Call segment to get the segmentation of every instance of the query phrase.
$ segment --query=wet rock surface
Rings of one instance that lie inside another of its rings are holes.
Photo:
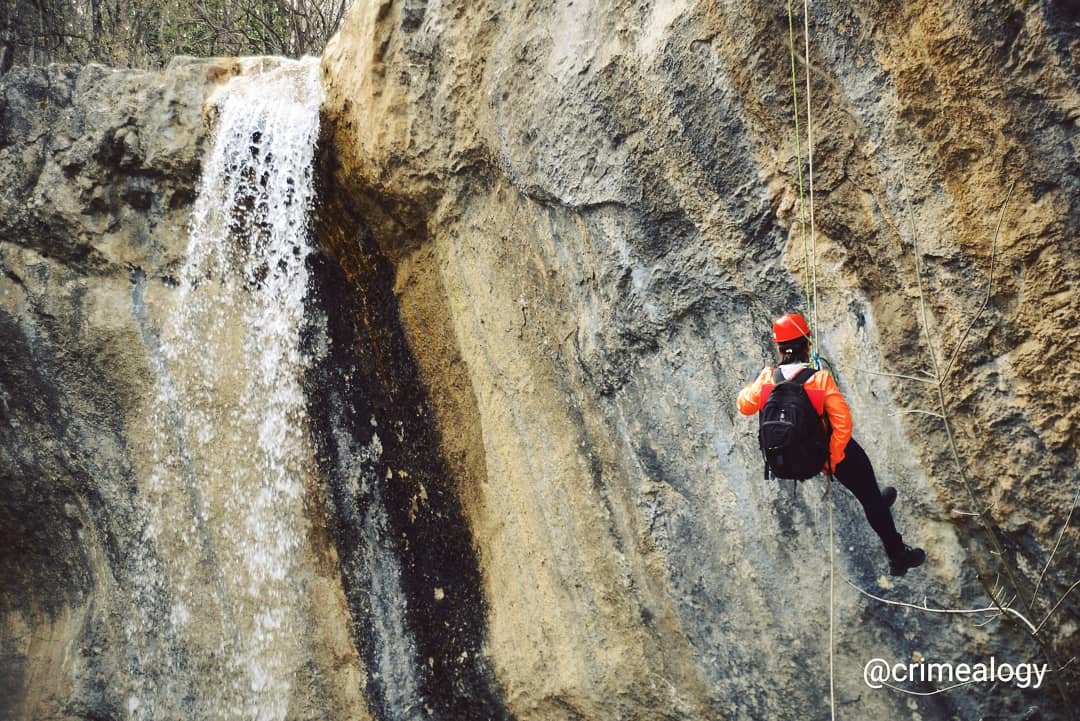
[[[403,334],[392,289],[392,273],[368,242],[355,250],[362,263],[343,269],[335,259],[317,255],[313,262],[314,295],[307,342],[323,349],[308,375],[308,399],[329,526],[342,567],[341,577],[352,614],[354,636],[369,671],[365,688],[369,704],[380,719],[445,718],[509,719],[484,651],[486,603],[481,590],[479,564],[451,474],[443,460],[430,406]]]
[[[0,169],[4,190],[0,202],[0,260],[4,273],[0,294],[3,347],[0,358],[2,412],[0,528],[4,539],[0,562],[5,686],[0,714],[7,718],[43,716],[110,717],[124,704],[117,687],[108,681],[123,674],[126,662],[116,650],[122,634],[121,608],[113,601],[130,581],[131,566],[124,566],[139,527],[131,496],[134,476],[130,432],[154,432],[140,425],[140,397],[147,391],[149,375],[140,324],[147,275],[158,288],[165,286],[184,244],[186,223],[201,157],[206,64],[177,61],[167,75],[120,73],[101,67],[14,68],[0,80]]]
[[[177,59],[162,73],[119,72],[99,67],[15,68],[0,80],[0,173],[6,190],[0,202],[0,524],[0,717],[98,719],[269,717],[369,719],[363,695],[364,671],[356,654],[336,556],[316,494],[302,510],[311,520],[297,524],[302,564],[278,583],[291,583],[289,603],[302,607],[305,620],[287,628],[289,658],[270,658],[268,643],[280,636],[281,598],[263,598],[265,616],[247,619],[242,609],[243,567],[254,568],[248,588],[270,588],[275,580],[258,574],[261,558],[282,555],[281,538],[266,538],[250,549],[251,559],[236,559],[233,539],[242,538],[257,519],[228,510],[243,507],[258,491],[209,481],[245,477],[245,467],[263,468],[258,459],[203,458],[215,435],[226,440],[265,431],[255,422],[236,430],[238,388],[221,381],[217,397],[162,401],[164,390],[178,380],[199,378],[207,353],[222,367],[251,368],[253,358],[220,342],[220,331],[234,332],[240,309],[221,306],[216,332],[197,339],[190,353],[171,353],[167,328],[176,316],[193,202],[216,110],[211,100],[228,79],[279,61]],[[256,711],[244,705],[254,693],[266,701]],[[282,665],[296,670],[288,679],[273,677]],[[251,676],[251,689],[237,688],[232,680]],[[314,476],[300,476],[295,485],[313,488]],[[254,648],[260,657],[244,658],[243,649]]]

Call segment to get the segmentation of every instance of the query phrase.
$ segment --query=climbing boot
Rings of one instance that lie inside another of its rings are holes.
[[[888,486],[881,491],[881,496],[887,507],[891,507],[894,503],[897,497],[897,492],[894,487]]]
[[[922,549],[909,547],[903,544],[899,550],[889,553],[890,567],[890,573],[894,576],[902,576],[906,574],[907,570],[920,566],[925,562],[926,554]]]

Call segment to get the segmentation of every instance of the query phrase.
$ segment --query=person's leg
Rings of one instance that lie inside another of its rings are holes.
[[[883,498],[871,464],[865,452],[855,440],[851,439],[846,447],[844,459],[833,472],[836,479],[855,495],[860,503],[871,526],[881,540],[887,553],[891,556],[904,548],[903,541],[895,526],[890,509]]]

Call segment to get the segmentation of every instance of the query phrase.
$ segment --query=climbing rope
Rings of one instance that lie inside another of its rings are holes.
[[[808,243],[802,155],[795,45],[793,0],[788,1],[789,44],[792,87],[792,114],[795,130],[796,165],[799,194],[799,220],[803,260],[803,282],[806,306],[811,317],[811,328],[810,337],[812,350],[811,361],[815,369],[820,370],[823,362],[832,370],[831,364],[817,352],[817,344],[813,343],[815,330],[818,324],[817,301],[816,247],[816,222],[814,213],[812,112],[810,86],[809,36],[807,4],[804,0],[804,33],[806,52],[805,59],[807,70],[807,122],[810,204],[810,234]]]
[[[804,37],[806,76],[807,141],[808,163],[810,233],[811,259],[812,293],[811,306],[812,318],[811,331],[812,341],[818,324],[817,301],[816,235],[814,189],[813,142],[811,92],[811,69],[809,39],[809,0],[804,0]]]
[[[810,309],[812,302],[810,280],[810,261],[808,251],[805,214],[805,208],[801,150],[801,136],[799,116],[796,63],[794,46],[793,9],[793,0],[789,0],[788,5],[789,37],[790,59],[792,90],[792,112],[795,130],[795,142],[799,199],[799,220],[802,244],[803,264],[803,279],[806,307]]]
[[[789,0],[788,7],[790,57],[792,77],[793,114],[795,126],[797,171],[799,188],[799,215],[802,238],[804,279],[804,289],[811,316],[810,341],[813,349],[812,361],[815,369],[820,369],[822,361],[831,367],[827,360],[818,354],[814,336],[818,327],[817,292],[816,232],[813,173],[813,146],[811,88],[811,70],[809,36],[809,0],[803,0],[804,20],[803,24],[806,79],[806,120],[809,192],[810,248],[808,258],[804,208],[803,181],[797,89],[797,81],[792,0]],[[833,484],[832,468],[827,471],[827,495],[829,563],[829,626],[828,641],[830,718],[836,720],[835,685],[835,540],[832,488]]]

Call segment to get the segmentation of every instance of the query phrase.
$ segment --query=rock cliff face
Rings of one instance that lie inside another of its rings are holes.
[[[115,72],[102,67],[14,69],[0,81],[0,463],[0,718],[675,719],[826,717],[829,700],[829,499],[824,482],[764,482],[752,421],[735,413],[734,395],[770,358],[768,323],[778,311],[806,305],[786,5],[772,2],[359,2],[321,61],[325,88],[312,254],[299,245],[230,286],[226,270],[268,243],[258,222],[226,222],[221,267],[192,271],[191,218],[227,80],[278,66],[279,60],[176,61],[163,73]],[[1068,596],[1033,640],[1020,623],[934,615],[872,601],[842,581],[899,601],[982,608],[997,583],[1037,625],[1080,574],[1075,521],[1063,533],[1078,486],[1078,308],[1080,197],[1077,15],[1065,4],[957,2],[815,3],[809,20],[813,115],[818,344],[833,365],[881,481],[898,487],[897,522],[907,541],[928,549],[928,565],[896,581],[854,498],[835,487],[835,690],[837,718],[1068,718],[1079,697],[1072,669],[1052,673],[1040,689],[980,685],[922,698],[864,685],[867,660],[1064,663],[1077,652],[1078,597]],[[269,362],[244,311],[286,265],[303,277],[295,344]],[[249,399],[257,379],[285,390],[266,414]],[[942,399],[964,473],[959,473],[940,417]],[[926,378],[952,358],[940,396]]]
[[[179,62],[167,76],[118,73],[103,67],[30,69],[17,67],[3,77],[0,153],[3,284],[0,288],[3,349],[0,365],[3,415],[0,470],[3,485],[2,534],[3,691],[0,712],[5,718],[91,717],[108,707],[107,697],[120,691],[106,682],[128,663],[119,652],[123,606],[112,602],[132,584],[122,560],[137,542],[137,513],[131,501],[131,438],[154,432],[139,415],[141,396],[147,392],[149,372],[140,326],[149,276],[154,299],[183,254],[187,219],[201,157],[206,66]]]
[[[478,553],[487,611],[486,652],[509,710],[519,718],[793,718],[826,711],[829,553],[823,483],[763,483],[752,422],[735,414],[734,394],[769,358],[768,323],[779,310],[805,305],[787,14],[783,3],[575,2],[372,3],[355,9],[325,55],[329,165],[321,238],[345,264],[388,263],[402,323],[431,399],[445,457]],[[888,597],[958,607],[982,604],[1004,562],[1021,585],[1017,607],[1026,607],[1076,493],[1077,238],[1077,17],[1061,3],[815,3],[810,17],[814,148],[818,339],[854,409],[857,436],[870,451],[882,481],[899,486],[898,522],[907,539],[929,549],[927,569],[888,584],[881,551],[850,495],[835,493],[837,573]],[[872,656],[962,660],[989,654],[1042,657],[1039,647],[1015,628],[983,627],[875,603],[838,581],[836,691],[839,714],[871,717],[1053,714],[1059,690],[960,692],[920,699],[866,689],[860,669]],[[976,506],[954,467],[942,421],[910,410],[940,410],[933,386],[883,373],[920,377],[947,362],[977,316],[942,388],[952,430]],[[1077,576],[1074,529],[1068,530],[1030,612],[1037,622]],[[1074,599],[1039,634],[1063,661],[1076,650]],[[1000,562],[975,512],[984,506],[1007,557]],[[916,243],[931,338],[921,331]],[[994,226],[1013,182],[994,259]]]

